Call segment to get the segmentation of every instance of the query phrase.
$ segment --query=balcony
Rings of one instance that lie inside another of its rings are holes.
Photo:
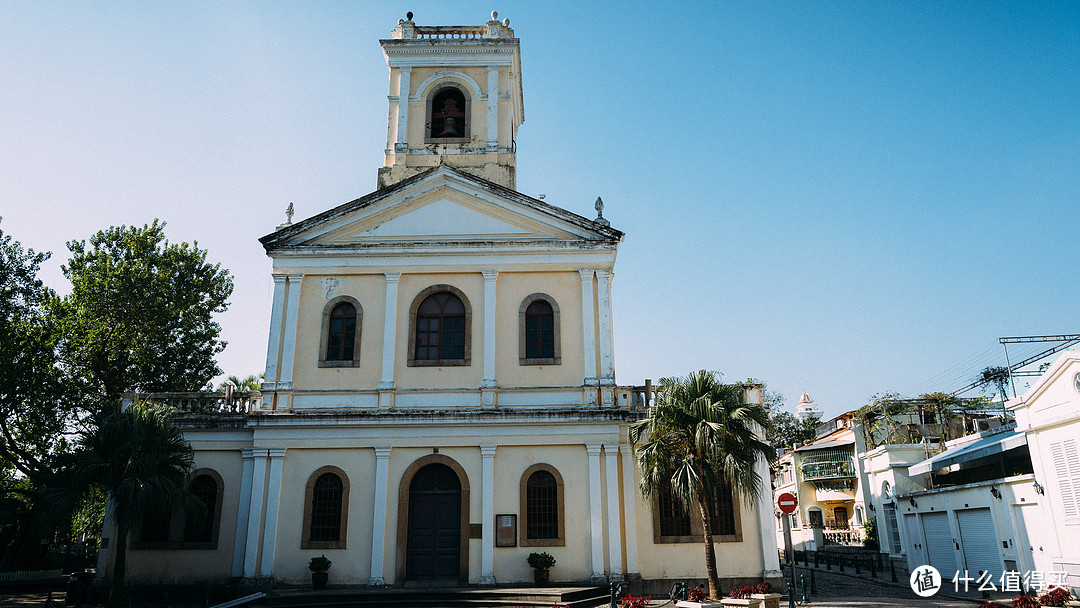
[[[803,458],[800,468],[804,481],[811,482],[825,480],[856,478],[853,453],[845,450],[827,450],[817,453],[813,453]]]

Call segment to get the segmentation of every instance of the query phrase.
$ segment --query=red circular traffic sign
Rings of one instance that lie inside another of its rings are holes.
[[[777,502],[780,511],[786,514],[793,513],[797,507],[797,499],[793,494],[785,492],[779,495]]]

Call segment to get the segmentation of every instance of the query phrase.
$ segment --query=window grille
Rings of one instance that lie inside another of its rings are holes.
[[[333,473],[325,473],[318,478],[314,486],[312,496],[310,535],[309,541],[340,541],[343,486],[341,479]]]
[[[217,498],[217,483],[208,475],[200,475],[193,480],[189,487],[189,492],[195,496],[205,507],[205,511],[199,510],[191,511],[187,516],[184,534],[184,542],[208,542],[212,541]]]
[[[353,361],[354,353],[356,326],[356,309],[351,303],[343,302],[333,308],[330,315],[327,342],[326,361]]]
[[[557,482],[553,475],[547,471],[541,470],[531,474],[526,484],[527,538],[531,540],[540,539],[558,539],[558,489]]]

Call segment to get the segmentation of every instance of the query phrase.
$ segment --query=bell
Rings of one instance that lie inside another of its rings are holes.
[[[440,137],[459,137],[463,135],[458,128],[458,120],[454,117],[445,117],[443,127],[441,131],[438,135]]]

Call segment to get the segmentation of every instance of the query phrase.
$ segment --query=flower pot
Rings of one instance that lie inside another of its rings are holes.
[[[762,600],[762,608],[780,608],[780,599],[784,597],[783,594],[775,593],[771,593],[767,594],[752,594],[751,598]]]
[[[324,571],[312,572],[312,585],[314,590],[322,590],[326,588],[328,580],[328,572]]]
[[[724,606],[734,606],[743,607],[760,608],[762,600],[753,598],[747,599],[723,598],[720,603]]]
[[[549,580],[549,571],[546,569],[541,570],[539,569],[534,569],[534,581],[536,586],[544,586],[548,584]]]

